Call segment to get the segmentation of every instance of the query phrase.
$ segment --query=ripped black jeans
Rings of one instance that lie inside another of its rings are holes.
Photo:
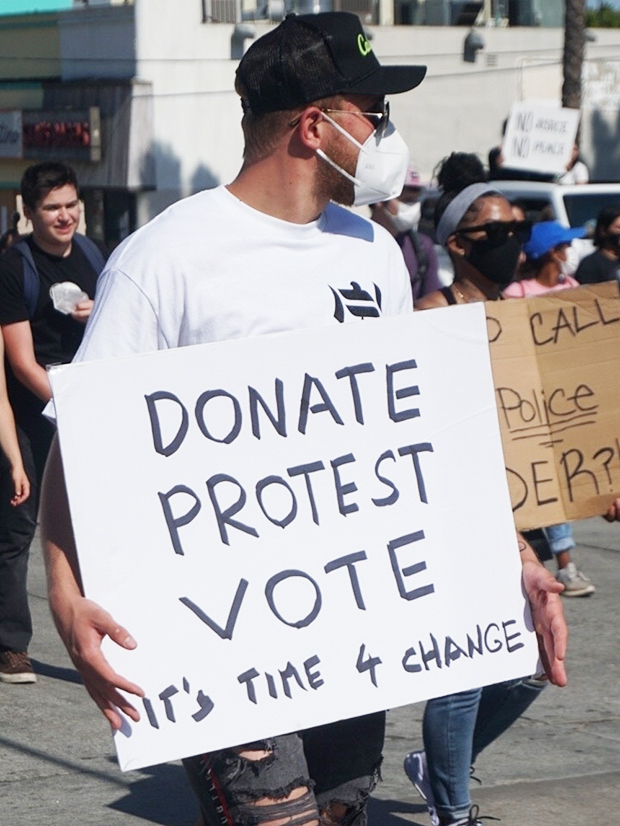
[[[183,763],[198,800],[205,826],[257,826],[286,819],[291,826],[302,826],[316,821],[343,826],[366,826],[366,801],[378,781],[385,730],[385,713],[381,712],[321,726],[298,733],[280,736],[234,749],[229,749],[185,759]],[[239,751],[266,751],[269,755],[256,761],[240,757]],[[306,787],[308,792],[293,800],[283,800],[295,789]],[[274,801],[268,805],[255,805],[255,801],[267,798]],[[334,815],[336,810],[345,814]]]

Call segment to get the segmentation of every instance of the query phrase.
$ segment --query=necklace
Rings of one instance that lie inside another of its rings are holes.
[[[452,292],[456,293],[456,297],[461,299],[463,303],[469,303],[469,301],[462,292],[457,285],[453,282],[451,286]]]

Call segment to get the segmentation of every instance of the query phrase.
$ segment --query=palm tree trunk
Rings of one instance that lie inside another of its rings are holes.
[[[562,103],[563,107],[579,109],[581,105],[582,87],[582,68],[584,56],[585,36],[585,10],[586,0],[566,0],[564,49],[563,58],[563,74]]]

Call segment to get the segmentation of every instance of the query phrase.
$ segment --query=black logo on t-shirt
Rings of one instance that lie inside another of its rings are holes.
[[[351,282],[351,288],[339,289],[331,288],[335,298],[335,307],[334,316],[341,324],[344,320],[346,312],[363,319],[368,317],[375,318],[381,316],[381,292],[377,285],[373,284],[375,293],[374,297],[368,292],[361,288],[357,282]]]

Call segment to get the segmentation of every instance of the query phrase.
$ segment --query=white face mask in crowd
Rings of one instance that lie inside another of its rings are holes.
[[[564,261],[560,261],[560,270],[564,280],[568,276],[570,276],[574,274],[579,264],[580,259],[578,251],[571,245],[565,248],[566,259]]]
[[[398,201],[396,203],[397,210],[396,214],[389,213],[391,219],[396,231],[399,233],[407,232],[417,228],[419,222],[421,211],[421,206],[419,202],[409,204]]]
[[[360,150],[357,161],[355,176],[351,175],[331,159],[321,150],[317,150],[318,155],[354,185],[354,206],[361,206],[397,198],[402,191],[409,162],[409,151],[403,139],[390,121],[380,135],[375,130],[362,145],[331,118],[323,112],[323,117],[336,129]]]

